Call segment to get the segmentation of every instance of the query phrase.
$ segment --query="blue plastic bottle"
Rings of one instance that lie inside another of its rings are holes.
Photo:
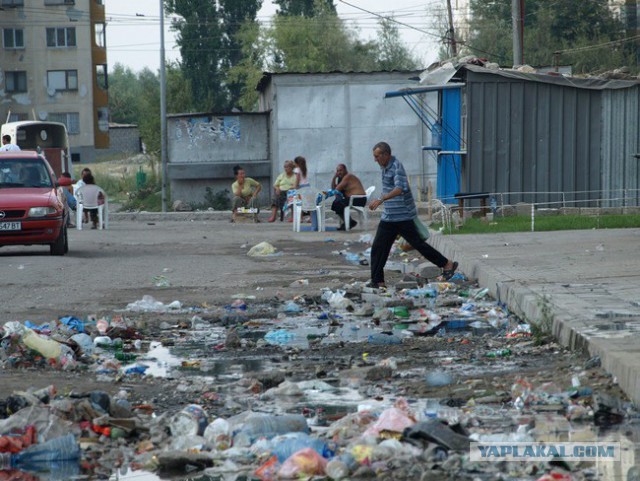
[[[47,471],[61,462],[76,461],[80,459],[80,449],[73,434],[69,434],[39,444],[33,445],[22,451],[16,454],[6,453],[0,453],[0,470],[7,469],[18,469],[28,471]]]
[[[293,454],[302,449],[307,448],[311,448],[326,459],[332,458],[336,452],[329,445],[320,439],[311,437],[305,433],[295,433],[295,434],[274,438],[272,451],[278,458],[278,460],[281,464]]]

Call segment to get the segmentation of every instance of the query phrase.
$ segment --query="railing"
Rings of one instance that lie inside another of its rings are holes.
[[[479,205],[473,205],[474,194],[467,199],[470,205],[464,207],[464,212],[490,211],[492,216],[504,216],[512,212],[522,212],[526,209],[531,214],[531,232],[535,231],[535,223],[536,213],[543,209],[555,209],[562,210],[561,214],[573,214],[594,215],[598,216],[604,211],[609,214],[625,214],[629,212],[625,209],[639,208],[636,213],[640,214],[640,189],[610,189],[612,190],[533,192],[493,192],[487,193],[490,200],[489,207],[483,207]],[[438,199],[432,199],[429,210],[434,212],[435,220],[441,222],[446,230],[450,231],[455,220],[454,215],[458,208],[457,204],[459,197],[447,197]],[[519,199],[512,203],[511,199]],[[611,211],[619,208],[619,212]],[[540,201],[541,197],[547,200]]]

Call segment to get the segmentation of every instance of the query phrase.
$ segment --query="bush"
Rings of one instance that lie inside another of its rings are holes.
[[[200,203],[190,203],[193,210],[207,210],[211,208],[215,210],[230,210],[231,205],[230,196],[230,191],[227,189],[221,190],[214,193],[210,187],[207,187],[204,197],[204,202]]]

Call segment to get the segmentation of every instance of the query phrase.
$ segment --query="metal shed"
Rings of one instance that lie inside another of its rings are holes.
[[[492,70],[474,65],[461,65],[451,71],[439,88],[461,87],[459,124],[446,120],[447,102],[441,102],[440,109],[443,130],[457,131],[464,152],[461,156],[459,179],[459,192],[478,192],[505,193],[505,203],[528,202],[556,202],[563,200],[570,206],[602,206],[637,205],[639,184],[640,122],[640,82],[627,80],[582,79],[549,74],[527,73],[510,70]],[[408,89],[403,95],[412,95]]]

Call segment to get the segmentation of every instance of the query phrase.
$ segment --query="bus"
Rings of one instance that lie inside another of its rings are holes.
[[[65,125],[57,122],[35,121],[18,121],[3,124],[0,129],[0,135],[10,135],[13,143],[19,146],[21,150],[32,151],[36,151],[44,156],[53,169],[58,179],[63,172],[67,172],[72,173],[72,166],[68,135]]]

